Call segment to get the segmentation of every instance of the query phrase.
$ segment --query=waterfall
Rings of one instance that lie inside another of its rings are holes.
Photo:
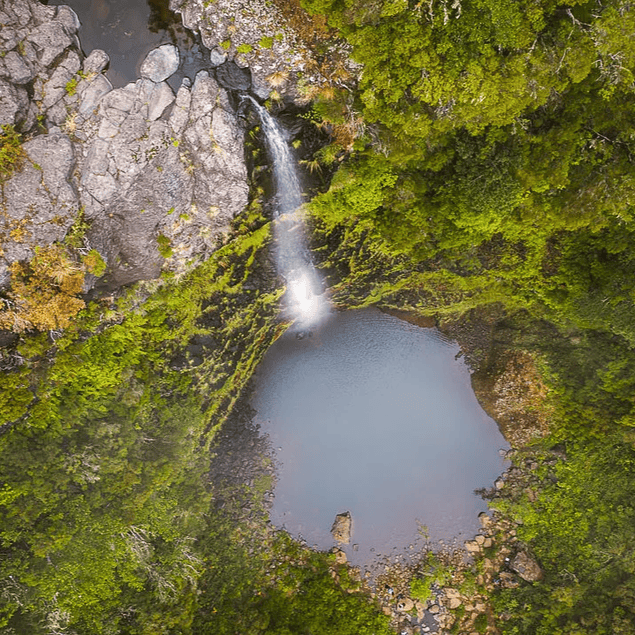
[[[285,313],[302,328],[312,326],[330,311],[330,305],[324,294],[321,280],[313,264],[310,252],[307,247],[302,216],[302,192],[294,161],[282,130],[267,110],[254,99],[249,97],[261,120],[268,153],[272,162],[275,189],[274,226],[275,251],[278,270],[286,282],[287,290],[284,300]]]

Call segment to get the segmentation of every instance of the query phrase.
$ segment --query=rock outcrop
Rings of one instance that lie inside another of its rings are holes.
[[[31,259],[36,247],[49,245],[54,242],[62,240],[76,219],[79,209],[79,199],[70,179],[75,159],[73,146],[68,137],[61,134],[40,135],[23,144],[24,159],[22,169],[4,184],[0,201],[0,263],[4,261],[4,267],[0,266],[0,285],[8,280],[8,264],[15,261]]]
[[[5,54],[0,60],[0,122],[26,134],[21,165],[2,185],[0,204],[0,288],[8,283],[10,263],[31,258],[36,247],[62,240],[82,209],[90,227],[83,238],[85,248],[96,248],[108,264],[107,285],[113,287],[159,276],[165,269],[179,274],[206,257],[222,242],[232,220],[248,202],[247,170],[244,158],[244,133],[227,91],[207,71],[200,71],[192,81],[185,78],[176,95],[166,81],[179,68],[179,53],[175,46],[164,45],[150,52],[141,67],[139,80],[115,91],[104,73],[110,59],[104,51],[95,50],[84,60],[76,33],[81,23],[69,7],[47,7],[34,0],[14,0],[0,3],[0,48]]]
[[[185,26],[200,35],[204,44],[210,51],[211,66],[219,66],[229,60],[244,68],[248,67],[251,73],[251,89],[259,98],[265,99],[272,93],[299,101],[309,101],[315,90],[335,80],[333,76],[325,77],[313,52],[290,26],[276,6],[267,0],[181,0],[170,0],[170,9],[181,14]],[[341,64],[340,72],[351,77],[361,69],[348,58],[348,45],[333,38],[329,40],[330,57],[337,57]]]
[[[78,162],[81,195],[87,217],[92,223],[87,238],[114,266],[108,283],[117,286],[142,279],[156,278],[164,268],[179,273],[213,251],[235,215],[243,209],[248,199],[247,171],[244,160],[243,135],[227,93],[206,71],[200,71],[191,87],[186,80],[175,96],[165,81],[155,82],[146,78],[108,93],[81,126],[86,135]]]
[[[55,109],[65,92],[65,85],[80,68],[78,29],[80,24],[76,14],[68,7],[46,6],[33,0],[0,0],[0,50],[4,53],[0,60],[0,125],[11,125],[24,132],[32,129],[38,119],[44,120],[50,110]]]

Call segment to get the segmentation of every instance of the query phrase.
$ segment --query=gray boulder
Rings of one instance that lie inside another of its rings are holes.
[[[543,576],[543,573],[538,563],[535,559],[525,552],[523,551],[517,553],[511,562],[510,566],[523,580],[530,582],[535,582],[541,580]]]
[[[29,101],[26,89],[20,86],[15,86],[9,82],[0,79],[0,125],[15,125],[19,126],[27,119],[26,114],[29,109]]]
[[[167,79],[178,70],[180,60],[178,48],[171,44],[165,44],[149,52],[142,64],[140,70],[141,77],[156,82],[161,82]]]
[[[0,231],[0,279],[6,272],[9,264],[16,260],[24,260],[33,257],[35,246],[45,246],[62,239],[76,218],[79,208],[78,197],[71,183],[71,177],[74,164],[74,150],[68,136],[55,134],[37,136],[23,145],[26,158],[23,169],[5,182],[2,189]]]
[[[95,49],[84,59],[82,67],[85,74],[100,73],[108,66],[110,59],[107,53],[100,49]]]
[[[142,279],[155,278],[165,268],[179,273],[211,253],[218,245],[219,237],[228,231],[231,221],[248,202],[247,172],[244,160],[244,135],[226,93],[207,72],[200,72],[191,90],[185,81],[176,96],[165,82],[157,83],[144,79],[112,91],[102,98],[97,109],[90,117],[92,135],[83,145],[79,168],[81,175],[81,198],[86,215],[93,222],[87,239],[106,257],[110,265],[109,284],[118,286]]]

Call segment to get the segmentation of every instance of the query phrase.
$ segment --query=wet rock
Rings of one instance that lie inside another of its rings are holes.
[[[56,21],[60,23],[65,27],[67,32],[72,34],[78,31],[81,26],[81,23],[75,11],[68,6],[64,5],[57,7],[55,17]]]
[[[85,74],[100,73],[107,67],[110,61],[108,54],[104,51],[100,49],[95,49],[84,60],[82,67]]]
[[[535,582],[543,578],[543,573],[537,561],[524,551],[521,551],[513,558],[510,564],[511,568],[524,580],[530,582]]]
[[[347,563],[348,562],[346,554],[342,549],[336,548],[332,550],[335,556],[335,561],[337,565],[342,565]]]
[[[334,522],[331,529],[331,533],[336,541],[342,543],[349,543],[351,538],[352,528],[352,518],[350,512],[347,511],[336,515]]]
[[[215,70],[215,75],[218,82],[221,86],[230,90],[247,91],[251,88],[251,71],[247,68],[240,68],[235,62],[230,60],[218,66]]]
[[[171,44],[165,44],[149,52],[142,64],[140,70],[141,77],[157,83],[164,81],[178,70],[180,59],[177,47]]]
[[[227,54],[217,47],[212,48],[210,51],[210,66],[213,68],[219,66],[227,61]]]

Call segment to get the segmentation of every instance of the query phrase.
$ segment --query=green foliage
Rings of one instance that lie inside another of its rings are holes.
[[[428,581],[417,578],[412,580],[410,587],[410,593],[411,597],[422,602],[424,602],[432,597],[433,593]]]
[[[509,619],[502,623],[504,633],[545,635],[555,633],[593,632],[599,635],[632,632],[635,591],[635,552],[633,548],[633,528],[635,524],[635,450],[632,443],[626,443],[617,435],[599,442],[587,443],[571,448],[566,461],[557,464],[552,474],[548,474],[535,505],[525,499],[515,505],[512,512],[523,520],[518,537],[529,543],[539,558],[546,577],[541,583],[525,586],[518,590],[500,590],[496,595],[497,610],[506,612]]]
[[[378,303],[391,308],[409,308],[421,315],[468,316],[472,310],[492,309],[495,339],[541,354],[549,395],[551,437],[545,443],[566,443],[567,459],[543,480],[538,501],[509,500],[502,511],[523,521],[519,533],[546,570],[543,582],[497,591],[498,628],[510,635],[634,633],[633,427],[635,423],[635,310],[633,228],[633,86],[635,11],[619,0],[601,4],[494,0],[433,4],[383,0],[371,4],[355,0],[304,0],[303,7],[324,14],[353,47],[352,56],[364,66],[355,103],[370,133],[365,146],[357,144],[355,158],[341,165],[328,191],[315,197],[309,206],[315,232],[314,245],[336,302],[344,308]],[[340,105],[337,98],[321,97],[318,120],[334,119]],[[411,593],[426,595],[428,583],[415,579]]]
[[[65,88],[66,92],[69,96],[71,96],[75,95],[77,88],[78,83],[79,81],[79,77],[75,76],[66,84]]]
[[[294,541],[285,532],[273,532],[267,528],[264,516],[259,529],[254,530],[254,520],[249,521],[252,529],[248,532],[231,520],[229,514],[244,504],[245,493],[233,492],[221,510],[215,511],[210,535],[206,539],[208,567],[201,581],[203,600],[193,627],[195,633],[221,635],[245,631],[257,635],[272,635],[280,633],[314,633],[318,635],[389,635],[388,619],[360,588],[360,584],[350,577],[345,567],[335,567],[332,555],[312,551]]]
[[[24,157],[24,152],[22,148],[20,135],[15,130],[14,126],[5,124],[1,127],[0,140],[0,182],[7,180],[16,171],[20,170]]]
[[[264,36],[259,40],[258,44],[261,48],[266,49],[270,49],[273,47],[274,39],[273,37],[265,36]]]
[[[258,263],[255,255],[268,244],[268,228],[254,215],[236,229],[241,237],[218,251],[213,258],[182,280],[162,287],[139,308],[134,291],[116,305],[92,304],[54,344],[20,345],[21,353],[35,355],[18,371],[4,376],[0,400],[4,434],[0,438],[0,540],[3,556],[0,567],[3,591],[0,619],[8,632],[45,633],[52,623],[78,633],[153,633],[186,632],[193,617],[203,556],[195,540],[209,532],[204,526],[210,500],[203,476],[208,467],[207,447],[217,426],[224,420],[277,330],[274,319],[279,290],[244,291],[242,286]],[[204,362],[192,367],[184,356],[184,348],[195,335],[212,341]],[[122,612],[122,607],[135,607],[132,612]]]
[[[251,52],[252,52],[253,48],[250,44],[245,43],[238,45],[237,49],[237,53],[243,54],[247,54]]]

